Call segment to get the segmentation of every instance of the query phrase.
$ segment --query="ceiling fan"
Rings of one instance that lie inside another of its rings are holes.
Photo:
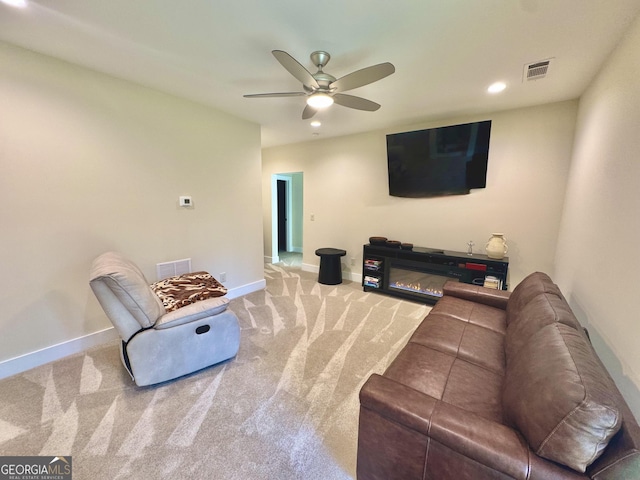
[[[395,68],[390,62],[383,63],[361,69],[337,79],[333,76],[323,71],[323,67],[330,61],[330,54],[324,51],[315,51],[310,56],[311,60],[318,70],[315,74],[311,73],[288,53],[280,50],[273,50],[272,53],[284,68],[302,83],[304,91],[296,92],[268,93],[243,95],[247,98],[259,98],[303,96],[307,96],[307,104],[302,113],[302,119],[309,119],[320,109],[325,108],[334,103],[347,107],[367,111],[375,111],[381,108],[379,104],[360,97],[340,93],[350,90],[381,80],[395,72]]]

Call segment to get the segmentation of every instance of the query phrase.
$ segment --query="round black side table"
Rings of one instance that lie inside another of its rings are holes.
[[[341,249],[329,248],[320,248],[315,251],[316,255],[320,256],[320,264],[318,280],[319,283],[329,285],[334,285],[342,283],[341,257],[346,255],[346,251]]]

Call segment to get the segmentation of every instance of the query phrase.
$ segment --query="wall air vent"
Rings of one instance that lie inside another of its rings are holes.
[[[169,277],[183,274],[191,272],[191,258],[183,259],[169,262],[165,262],[156,264],[156,272],[158,281]]]
[[[541,61],[525,65],[524,70],[524,81],[528,81],[542,79],[547,75],[550,65],[551,59]]]

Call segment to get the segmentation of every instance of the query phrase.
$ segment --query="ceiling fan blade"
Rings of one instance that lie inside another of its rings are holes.
[[[366,99],[360,97],[344,94],[334,94],[333,97],[335,103],[343,106],[360,110],[369,111],[375,111],[379,109],[381,105]]]
[[[280,93],[271,93],[251,94],[247,94],[242,96],[248,98],[261,98],[280,97],[284,97],[303,96],[308,95],[304,92],[284,92]]]
[[[330,84],[330,88],[332,91],[339,92],[350,90],[372,83],[388,76],[395,72],[395,68],[391,63],[388,62],[368,67],[362,69],[351,73],[342,77]]]
[[[308,105],[307,104],[305,108],[303,111],[302,116],[303,121],[312,117],[317,113],[316,109]]]
[[[312,89],[318,89],[320,86],[310,72],[289,54],[280,50],[273,50],[272,53],[285,69],[304,85]]]

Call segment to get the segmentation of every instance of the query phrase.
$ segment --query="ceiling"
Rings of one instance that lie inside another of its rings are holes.
[[[214,107],[261,125],[263,147],[394,127],[455,116],[476,114],[577,98],[597,73],[640,10],[640,0],[323,0],[185,0],[29,0],[27,7],[20,9],[0,4],[0,40]],[[347,92],[382,104],[377,112],[363,112],[335,105],[315,116],[323,125],[315,130],[301,116],[305,97],[246,99],[243,94],[273,92],[301,91],[301,84],[269,53],[275,49],[285,50],[314,74],[309,55],[313,50],[326,50],[333,57],[324,70],[338,78],[360,68],[384,62],[394,63],[397,72],[381,81]],[[552,58],[546,78],[523,83],[524,65]],[[485,88],[499,79],[509,86],[499,95],[488,95]]]

